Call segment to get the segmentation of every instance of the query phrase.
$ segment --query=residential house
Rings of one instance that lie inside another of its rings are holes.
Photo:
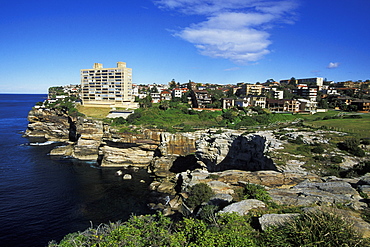
[[[351,105],[355,105],[357,106],[357,110],[360,111],[365,112],[369,112],[370,110],[370,100],[364,99],[356,99],[351,102]]]
[[[225,109],[229,109],[235,106],[235,99],[233,98],[222,98],[222,108]]]
[[[237,106],[241,108],[243,107],[247,107],[251,105],[250,102],[251,99],[246,97],[245,98],[241,98],[234,100],[235,107],[236,106]]]
[[[312,114],[316,113],[317,111],[317,103],[316,101],[312,101],[305,99],[298,99],[299,103],[300,101],[299,110],[301,112],[308,112]]]
[[[161,99],[161,97],[160,93],[150,93],[150,95],[152,99],[152,103],[159,103]]]
[[[251,105],[254,106],[258,106],[262,108],[266,108],[266,97],[264,96],[253,96],[249,97],[250,99]]]
[[[163,90],[160,94],[160,101],[163,101],[167,100],[168,101],[172,99],[172,94],[171,92],[167,90]]]
[[[192,99],[192,104],[194,108],[207,108],[209,104],[213,103],[212,102],[212,99],[210,94],[205,90],[193,90],[191,95]]]
[[[323,86],[324,78],[318,77],[314,78],[310,78],[296,79],[296,84],[304,84],[316,86],[322,87]],[[280,84],[289,84],[291,80],[292,79],[287,79],[289,80],[280,80]]]
[[[267,108],[272,112],[293,112],[291,113],[299,112],[299,105],[300,105],[299,101],[290,99],[280,99],[282,100],[274,99],[267,99]]]

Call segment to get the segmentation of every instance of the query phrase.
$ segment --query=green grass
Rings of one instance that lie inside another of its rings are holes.
[[[327,129],[351,133],[352,134],[361,138],[370,138],[370,113],[359,115],[363,118],[345,118],[329,119],[323,120],[322,118],[326,116],[330,117],[334,116],[339,113],[334,111],[330,111],[327,113],[322,113],[304,117],[307,125],[317,128],[323,127]],[[354,115],[351,113],[347,113],[344,115]]]

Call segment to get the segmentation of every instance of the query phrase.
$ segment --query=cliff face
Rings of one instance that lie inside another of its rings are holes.
[[[70,146],[59,148],[52,151],[52,155],[66,155],[83,160],[97,160],[102,167],[121,167],[132,166],[148,168],[160,176],[166,177],[170,174],[201,168],[211,171],[219,171],[233,169],[252,171],[261,170],[276,170],[271,159],[265,156],[270,142],[262,135],[243,135],[236,131],[229,131],[219,134],[212,130],[189,133],[178,133],[174,134],[152,130],[141,130],[136,133],[121,133],[97,120],[79,117],[73,120],[66,113],[45,109],[35,109],[29,112],[28,119],[30,123],[25,135],[29,137],[43,137],[48,140],[54,141],[71,142]]]
[[[222,134],[203,134],[196,142],[196,155],[197,159],[203,162],[208,171],[220,171],[234,169],[250,171],[267,170],[277,170],[272,161],[272,160],[265,156],[265,153],[268,147],[266,137],[259,135],[252,134],[250,135],[241,135],[238,133],[226,132]]]
[[[74,129],[71,118],[67,114],[62,111],[58,110],[42,109],[38,109],[34,108],[29,112],[28,117],[29,124],[24,136],[32,138],[44,138],[50,141],[68,141],[74,137],[70,136],[74,134]]]

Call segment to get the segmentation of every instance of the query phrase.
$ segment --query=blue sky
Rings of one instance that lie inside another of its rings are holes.
[[[369,16],[370,0],[227,0],[137,0],[133,1],[115,0],[96,1],[92,0],[62,0],[56,1],[33,0],[1,1],[0,11],[0,93],[46,93],[49,86],[53,86],[80,83],[80,69],[92,68],[94,63],[103,63],[104,67],[115,67],[118,61],[126,62],[128,67],[133,68],[133,82],[138,84],[167,83],[173,79],[181,83],[192,81],[205,83],[234,84],[240,82],[263,82],[271,78],[277,80],[292,78],[321,77],[336,81],[357,80],[370,79],[370,20]]]

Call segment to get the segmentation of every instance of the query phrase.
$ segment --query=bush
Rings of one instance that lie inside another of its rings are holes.
[[[343,162],[343,158],[340,156],[332,156],[330,159],[331,162],[336,163],[342,163]]]
[[[323,147],[319,145],[320,146],[314,146],[316,147],[312,148],[311,152],[319,154],[323,154],[325,150],[324,149]]]
[[[311,152],[311,148],[310,147],[306,145],[301,145],[303,146],[299,146],[295,149],[300,153],[305,154],[309,154]]]
[[[266,203],[269,203],[273,200],[263,186],[257,184],[249,183],[245,186],[243,193],[244,195],[244,199],[256,199],[262,201]]]
[[[314,156],[313,159],[317,161],[326,161],[326,158],[322,156],[318,155],[316,156]]]
[[[297,139],[291,139],[287,140],[291,143],[296,144],[303,144],[304,142],[302,138],[300,137],[295,138]]]
[[[361,139],[361,144],[366,145],[370,145],[370,139]]]
[[[360,143],[360,140],[356,138],[348,138],[350,139],[346,139],[343,143],[339,143],[338,146],[339,148],[348,152],[354,155],[359,157],[363,157],[366,155],[364,151],[359,147]]]
[[[265,232],[261,246],[325,246],[329,247],[334,246],[368,246],[369,242],[365,242],[357,232],[353,228],[351,223],[334,213],[330,212],[324,212],[316,211],[309,213],[303,214],[281,226],[273,227],[269,229]]]
[[[200,184],[196,184],[190,188],[189,192],[189,196],[186,200],[186,203],[189,207],[194,208],[198,206],[204,202],[208,202],[210,199],[214,194],[212,190],[207,184],[203,183],[198,183]]]

